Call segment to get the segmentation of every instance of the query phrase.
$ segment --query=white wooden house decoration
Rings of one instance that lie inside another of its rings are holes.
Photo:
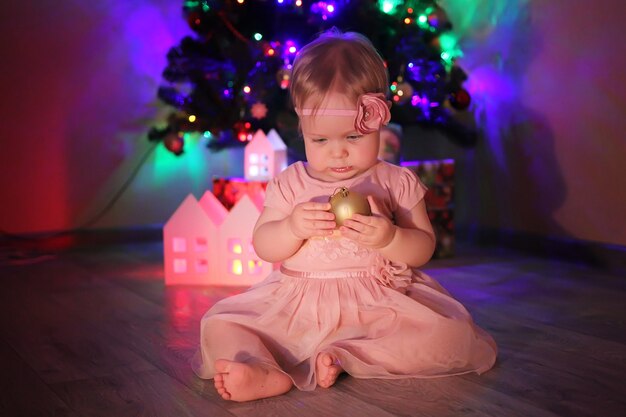
[[[220,227],[219,240],[221,258],[220,285],[252,285],[264,279],[273,269],[274,265],[259,259],[254,250],[252,243],[252,234],[254,226],[262,210],[262,203],[260,199],[246,194],[235,204]]]
[[[286,146],[276,131],[272,128],[266,136],[262,130],[258,130],[246,147],[244,151],[244,176],[246,180],[253,181],[266,181],[272,178],[287,167],[287,148]]]
[[[218,273],[219,255],[215,249],[218,243],[218,231],[228,212],[212,193],[206,192],[199,203],[191,193],[187,196],[164,226],[163,232],[164,242],[164,272],[166,285],[180,284],[195,285],[210,285]]]
[[[229,213],[223,204],[208,190],[198,202],[192,194],[187,196],[164,226],[164,264],[166,285],[198,285],[247,286],[261,281],[274,269],[274,265],[260,260],[254,251],[252,244],[252,234],[254,226],[262,210],[264,193],[262,190],[254,195],[245,195],[235,204]]]

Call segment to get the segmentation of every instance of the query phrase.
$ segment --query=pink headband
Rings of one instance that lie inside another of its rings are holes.
[[[392,104],[385,99],[384,93],[367,93],[360,96],[357,101],[357,110],[345,109],[334,109],[322,108],[317,110],[310,108],[296,109],[296,112],[300,117],[305,116],[318,115],[355,117],[355,127],[356,131],[362,134],[368,134],[377,131],[384,125],[388,124],[391,118],[389,109]]]
[[[296,109],[296,113],[300,116],[322,115],[331,116],[357,116],[357,110],[341,109],[335,109],[321,108],[316,110],[312,108],[306,108],[302,109]]]

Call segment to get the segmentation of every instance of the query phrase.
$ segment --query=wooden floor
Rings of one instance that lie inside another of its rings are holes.
[[[569,416],[626,416],[626,277],[622,277],[568,263],[491,250],[466,249],[453,259],[432,262],[424,269],[435,277],[469,308],[478,324],[493,334],[500,348],[497,366],[486,374],[423,380],[381,381],[342,377],[332,389],[309,392],[292,391],[280,397],[245,403],[234,403],[221,400],[212,389],[212,382],[196,378],[187,363],[198,342],[200,317],[217,300],[237,291],[221,288],[165,288],[163,284],[161,246],[156,242],[68,251],[50,255],[0,251],[0,398],[0,416],[255,416],[357,416],[361,417],[410,416]]]

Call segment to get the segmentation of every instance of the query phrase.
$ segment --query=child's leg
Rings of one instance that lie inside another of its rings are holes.
[[[285,393],[290,390],[293,384],[291,378],[280,370],[273,357],[261,340],[259,336],[237,324],[214,319],[209,319],[203,323],[202,334],[202,342],[203,358],[208,361],[213,360],[210,364],[214,369],[214,384],[217,391],[225,400],[246,401],[279,395]]]
[[[329,352],[320,352],[316,359],[316,379],[317,385],[323,388],[328,388],[335,383],[338,376],[343,370],[337,357]]]

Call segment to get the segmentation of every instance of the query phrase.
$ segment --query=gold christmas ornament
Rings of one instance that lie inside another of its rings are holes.
[[[330,210],[335,216],[335,221],[338,226],[343,225],[344,221],[352,217],[353,214],[371,215],[371,209],[367,198],[361,194],[354,191],[350,191],[345,186],[337,189],[329,199],[331,206]]]

